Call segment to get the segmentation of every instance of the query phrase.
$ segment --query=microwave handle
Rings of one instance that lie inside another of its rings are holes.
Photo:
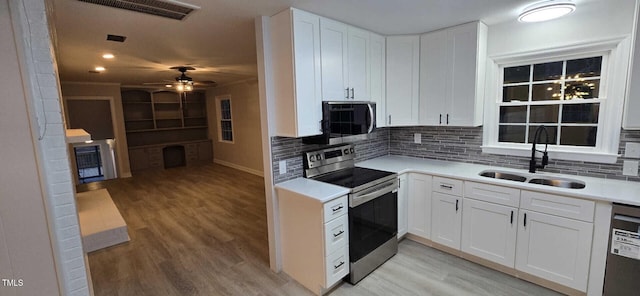
[[[373,131],[374,127],[375,119],[375,115],[373,110],[373,106],[371,104],[367,104],[368,110],[369,108],[370,121],[370,125],[368,131],[368,133],[371,133]]]

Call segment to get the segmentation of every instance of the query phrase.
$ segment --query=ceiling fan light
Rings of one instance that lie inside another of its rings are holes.
[[[552,0],[550,1],[546,1],[535,4],[525,9],[525,11],[521,13],[518,19],[521,22],[540,22],[555,19],[566,15],[571,13],[576,10],[576,5],[574,3],[567,1],[556,1]]]
[[[178,84],[176,87],[177,90],[180,91],[184,91],[184,87],[183,84]]]

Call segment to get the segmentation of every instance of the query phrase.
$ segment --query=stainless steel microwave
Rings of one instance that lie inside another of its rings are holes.
[[[366,138],[366,134],[370,133],[376,129],[376,106],[375,102],[361,101],[324,101],[322,107],[322,134],[318,136],[307,137],[303,138],[303,143],[310,144],[334,144]]]

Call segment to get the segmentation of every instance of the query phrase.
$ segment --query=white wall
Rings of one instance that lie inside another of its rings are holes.
[[[261,121],[260,120],[260,105],[257,80],[251,80],[208,89],[206,93],[207,101],[207,111],[209,123],[209,137],[213,142],[214,162],[233,167],[258,175],[263,176],[262,148]],[[219,141],[218,130],[218,121],[215,96],[230,95],[231,99],[232,111],[233,135],[234,143],[227,143]]]
[[[558,47],[588,41],[630,35],[632,31],[636,0],[613,0],[583,1],[577,0],[577,11],[567,16],[554,20],[538,23],[519,23],[515,17],[509,21],[489,26],[488,37],[488,56],[492,55],[530,51],[553,47]]]
[[[44,0],[0,0],[0,66],[11,71],[0,71],[0,87],[3,91],[0,107],[0,153],[3,163],[0,172],[0,214],[10,266],[0,264],[0,273],[3,278],[15,276],[24,280],[24,286],[17,289],[10,289],[0,286],[0,295],[89,295],[89,285],[80,235],[72,181],[63,123],[56,61],[53,55]]]

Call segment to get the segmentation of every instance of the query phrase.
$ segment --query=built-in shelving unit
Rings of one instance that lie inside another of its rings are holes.
[[[157,91],[134,89],[126,89],[121,92],[122,98],[125,127],[129,149],[129,155],[132,171],[166,167],[172,167],[176,156],[165,153],[165,148],[178,146],[183,148],[184,156],[178,156],[178,163],[183,163],[187,165],[211,161],[212,157],[211,142],[208,138],[208,130],[205,93],[196,91],[185,93],[179,93],[165,90]]]
[[[143,146],[184,141],[207,140],[207,120],[205,94],[201,92],[178,93],[171,91],[155,91],[133,89],[122,91],[123,109],[128,143],[130,147]]]

